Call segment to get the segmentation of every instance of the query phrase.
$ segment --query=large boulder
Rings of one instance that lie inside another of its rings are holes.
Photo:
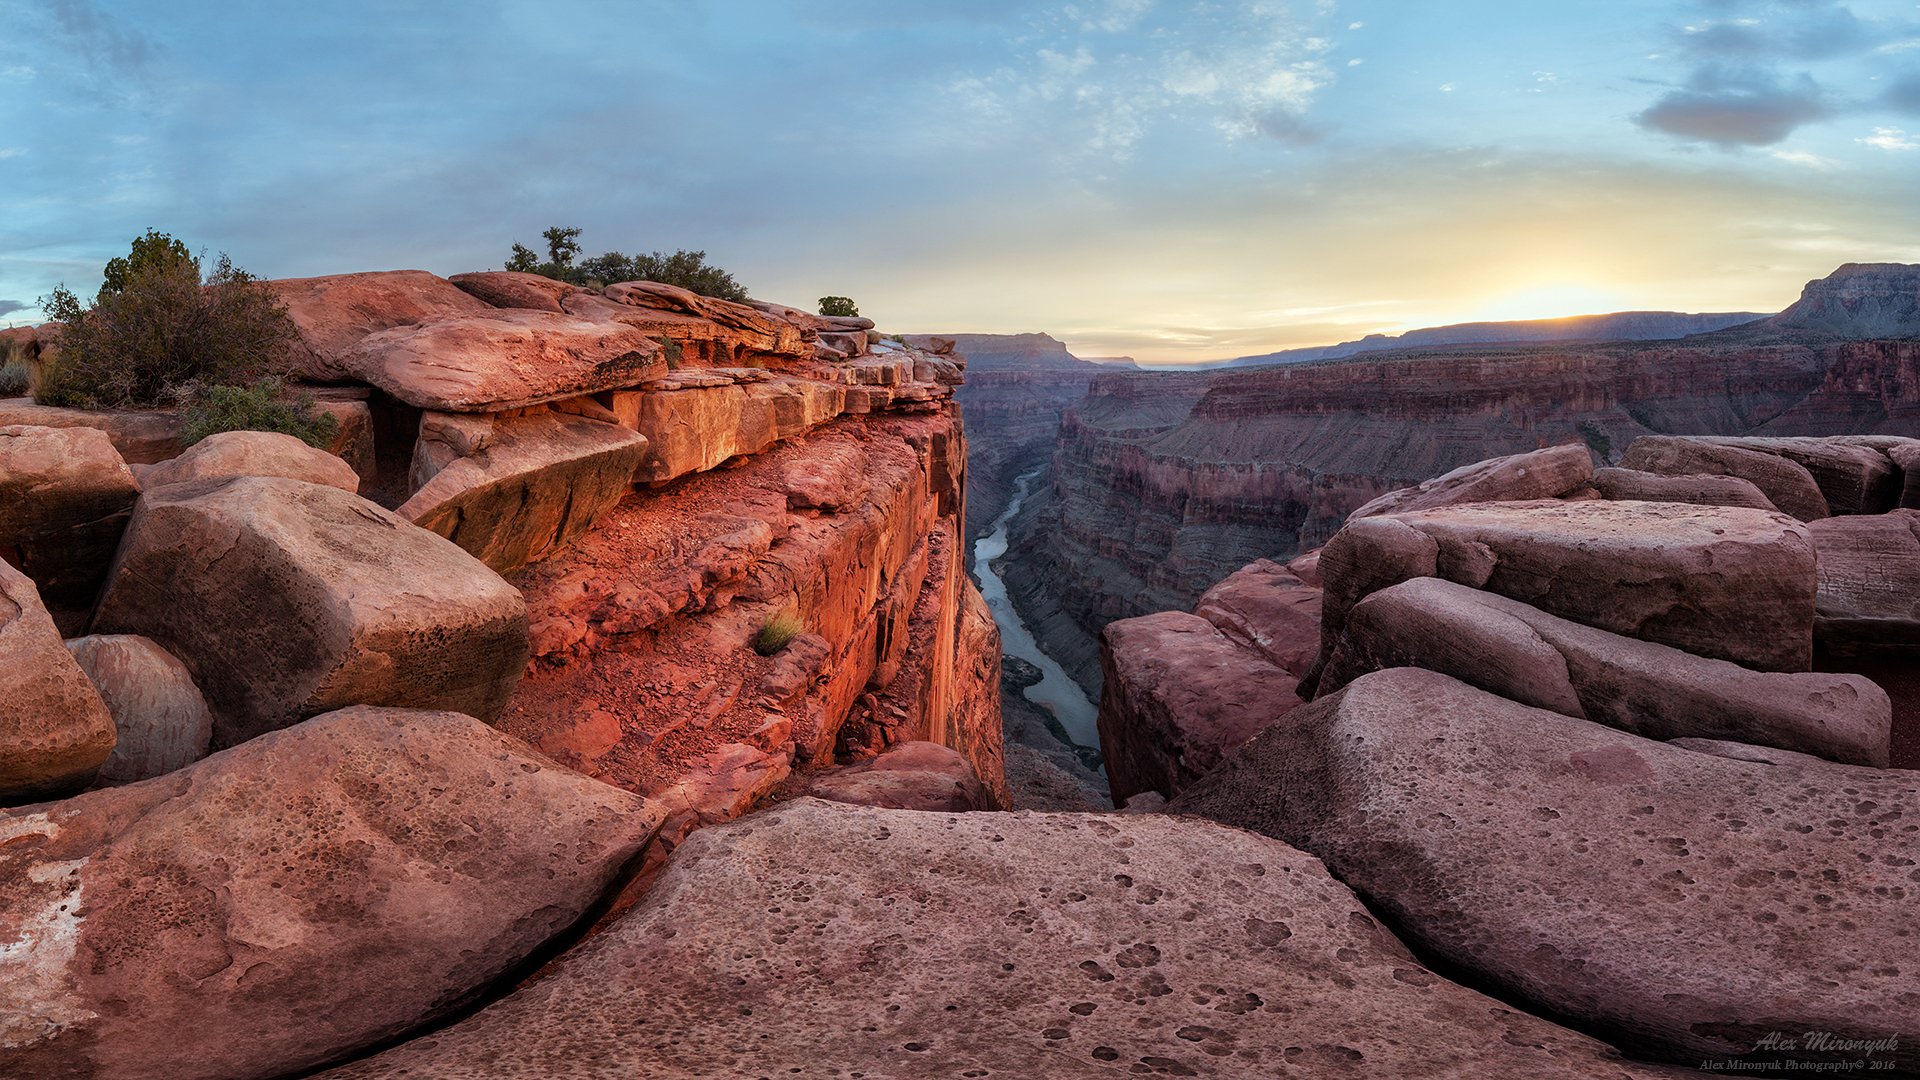
[[[1590,484],[1603,498],[1619,501],[1667,502],[1699,505],[1744,507],[1772,511],[1777,509],[1752,482],[1737,477],[1706,474],[1673,476],[1622,468],[1609,467],[1596,470]]]
[[[1829,517],[1830,507],[1811,473],[1801,464],[1777,455],[1746,447],[1723,445],[1700,438],[1672,436],[1645,436],[1635,439],[1619,463],[1622,468],[1671,476],[1688,476],[1706,474],[1737,477],[1751,482],[1780,511],[1805,522]]]
[[[1210,622],[1236,643],[1256,650],[1281,669],[1296,675],[1307,672],[1319,651],[1322,587],[1308,583],[1288,568],[1262,558],[1210,587],[1195,606],[1194,613]]]
[[[1216,766],[1229,752],[1298,705],[1297,680],[1256,651],[1235,643],[1205,618],[1181,612],[1164,612],[1110,623],[1102,634],[1100,654],[1103,682],[1097,722],[1111,795],[1117,807],[1144,790],[1172,797]]]
[[[624,427],[578,416],[546,411],[492,421],[482,443],[469,454],[453,458],[426,477],[423,485],[397,510],[399,516],[447,538],[502,575],[550,555],[572,543],[629,491],[634,472],[647,448],[646,438]],[[434,428],[424,416],[418,453],[449,444],[425,437]],[[415,477],[425,471],[417,456]]]
[[[1832,514],[1877,514],[1896,508],[1901,494],[1901,475],[1891,459],[1884,453],[1872,447],[1850,443],[1842,439],[1749,437],[1699,437],[1703,442],[1773,454],[1804,466],[1814,479]]]
[[[1920,854],[1920,774],[1799,759],[1762,763],[1695,752],[1505,700],[1433,672],[1399,668],[1367,676],[1268,729],[1169,807],[1276,837],[1318,856],[1413,944],[1509,997],[1601,1033],[1633,1055],[1683,1062],[1792,1059],[1807,1063],[1866,1058],[1849,1040],[1885,1041],[1920,1029],[1911,898]],[[1873,1052],[1880,1069],[1920,1069],[1920,1046],[1899,1037],[1897,1047]],[[1767,1048],[1781,1033],[1831,1032],[1833,1047]]]
[[[1763,670],[1805,671],[1811,662],[1815,575],[1813,550],[1805,526],[1782,515],[1750,509],[1607,501],[1554,502],[1466,505],[1351,522],[1324,548],[1319,567],[1327,586],[1322,612],[1329,643],[1337,639],[1351,606],[1373,591],[1417,577],[1437,577],[1517,599],[1554,614],[1599,628]]]
[[[1349,515],[1349,520],[1470,503],[1538,500],[1559,497],[1589,481],[1594,472],[1591,454],[1584,445],[1576,443],[1475,462],[1409,488],[1389,492],[1359,507]]]
[[[66,642],[67,648],[105,702],[117,733],[113,751],[99,771],[99,779],[106,784],[123,784],[165,775],[208,756],[212,735],[212,715],[185,666],[150,639],[136,635],[93,635]]]
[[[300,361],[302,373],[321,380],[353,378],[353,371],[343,364],[348,351],[366,337],[379,331],[449,318],[484,316],[493,310],[490,305],[467,294],[444,279],[417,269],[276,280],[267,283],[284,305],[301,336]]]
[[[283,478],[244,477],[164,487],[146,494],[138,506],[96,614],[94,631],[149,636],[186,664],[215,714],[215,745],[224,747],[316,714],[356,703],[454,710],[488,720],[497,717],[518,680],[528,655],[526,609],[517,591],[452,543],[344,490]]]
[[[1886,689],[1893,702],[1892,765],[1920,770],[1920,510],[1905,509],[1884,515],[1837,518],[1808,525],[1819,560],[1819,587],[1815,627],[1816,659],[1821,669],[1862,673]]]
[[[1375,670],[1412,666],[1436,671],[1513,700],[1661,740],[1690,737],[1742,741],[1814,754],[1837,761],[1884,767],[1888,764],[1891,708],[1886,692],[1859,675],[1762,672],[1570,622],[1511,599],[1434,578],[1418,578],[1369,595],[1351,610],[1316,691],[1326,695]]]
[[[138,484],[105,432],[87,427],[67,428],[0,426],[0,559],[13,564],[33,580],[49,607],[84,610],[92,605],[139,494]]]
[[[661,345],[639,328],[618,322],[589,320],[548,311],[486,308],[484,314],[439,319],[375,332],[344,350],[336,364],[343,376],[366,382],[417,408],[455,412],[493,412],[636,384],[667,372]]]
[[[5,562],[0,562],[0,804],[16,803],[77,790],[89,783],[115,747],[114,723],[105,704],[63,645],[60,634],[41,602],[32,582]]]
[[[589,912],[647,842],[661,815],[638,797],[558,768],[480,722],[459,714],[358,708],[333,713],[213,756],[169,776],[0,814],[0,982],[0,1076],[238,1080],[294,1074],[351,1056],[456,1011]]]
[[[868,761],[806,777],[799,786],[799,793],[833,802],[885,808],[938,812],[959,812],[998,809],[995,799],[963,755],[947,746],[925,741],[900,742]]]
[[[334,454],[316,448],[295,437],[281,433],[257,431],[229,431],[208,436],[174,459],[147,467],[141,477],[142,486],[151,489],[177,483],[245,476],[278,476],[334,487],[350,492],[357,491],[360,479],[353,468]]]
[[[447,279],[450,284],[494,307],[565,312],[562,299],[584,291],[581,287],[533,273],[506,271],[488,271],[452,275]]]
[[[1666,1072],[1620,1060],[1601,1044],[1446,981],[1420,965],[1318,861],[1261,836],[1163,816],[930,814],[798,800],[735,824],[701,830],[678,849],[640,906],[563,958],[543,978],[455,1026],[326,1074],[327,1080],[516,1080],[808,1076],[1109,1078],[1117,1075],[1623,1079]]]

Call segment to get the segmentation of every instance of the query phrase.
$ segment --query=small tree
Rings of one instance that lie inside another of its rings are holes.
[[[859,317],[859,312],[857,305],[852,298],[841,296],[824,296],[819,299],[819,314],[823,316],[836,317]]]
[[[549,258],[543,262],[535,251],[515,242],[505,263],[506,270],[533,273],[574,284],[596,287],[625,281],[646,280],[673,285],[703,295],[742,303],[749,298],[748,290],[723,269],[706,264],[704,251],[677,250],[670,255],[662,252],[630,256],[614,250],[574,263],[574,259],[583,250],[577,240],[581,229],[553,226],[542,233],[548,244]]]
[[[203,386],[240,384],[285,370],[299,333],[272,290],[220,255],[211,273],[202,278],[200,261],[170,236],[152,230],[134,241],[129,256],[108,262],[102,288],[92,304],[85,306],[63,284],[40,303],[52,318],[65,323],[52,364],[45,365],[37,399],[47,404],[86,407],[150,407],[177,402]]]
[[[572,268],[573,258],[581,252],[581,245],[576,241],[582,230],[576,227],[550,227],[543,232],[543,237],[547,241],[551,264],[563,271]]]

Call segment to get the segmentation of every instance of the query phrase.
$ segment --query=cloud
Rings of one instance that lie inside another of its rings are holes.
[[[0,299],[0,317],[17,312],[32,309],[34,305],[21,301]]]
[[[0,147],[0,161],[19,157],[24,155],[28,152],[26,147]]]
[[[76,52],[95,66],[119,73],[132,73],[147,67],[158,55],[158,47],[142,33],[114,21],[85,0],[54,0],[47,7],[57,27]]]
[[[1829,0],[1798,0],[1792,3],[1744,3],[1732,6],[1755,14],[1729,19],[1707,20],[1682,27],[1680,45],[1687,52],[1708,61],[1740,61],[1819,60],[1869,51],[1884,40],[1844,4]]]
[[[1920,138],[1910,135],[1901,129],[1889,127],[1876,127],[1872,135],[1857,139],[1856,142],[1881,150],[1892,151],[1907,151],[1920,150]]]
[[[1903,115],[1920,116],[1920,73],[1897,80],[1881,97],[1879,102],[1883,108]]]
[[[1641,127],[1679,138],[1703,142],[1724,148],[1771,145],[1782,141],[1800,126],[1835,115],[1835,110],[1820,87],[1807,75],[1783,83],[1762,72],[1746,71],[1729,72],[1710,67],[1697,71],[1687,88],[1671,91],[1634,119]]]
[[[1835,165],[1833,161],[1805,151],[1775,149],[1769,152],[1771,157],[1784,162],[1821,171],[1831,170]]]

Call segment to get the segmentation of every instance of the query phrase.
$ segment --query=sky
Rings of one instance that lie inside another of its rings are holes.
[[[1051,332],[1080,354],[1187,363],[1446,323],[1643,309],[1774,311],[1843,261],[1920,261],[1920,2],[1908,0],[1298,0],[1294,2],[779,0],[261,4],[0,0],[0,325],[38,320],[36,300],[61,282],[89,295],[104,263],[150,226],[270,278],[414,267],[446,274],[501,266],[515,240],[538,248],[544,227],[579,226],[587,252],[702,249],[762,298],[809,306],[822,294],[848,295],[889,331]]]

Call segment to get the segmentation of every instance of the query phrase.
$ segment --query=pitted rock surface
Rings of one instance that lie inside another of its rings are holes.
[[[676,851],[654,888],[629,914],[557,963],[544,978],[460,1024],[327,1074],[328,1080],[745,1077],[1108,1077],[1132,1074],[1244,1078],[1353,1076],[1604,1078],[1667,1075],[1613,1058],[1604,1046],[1443,980],[1417,963],[1317,861],[1272,840],[1202,822],[1149,816],[918,813],[798,800],[744,821],[698,832]]]
[[[215,745],[222,748],[318,713],[354,704],[453,709],[488,720],[497,717],[521,675],[528,655],[526,608],[518,592],[454,544],[346,491],[284,478],[242,477],[169,486],[147,493],[138,506],[95,617],[96,632],[140,634],[154,639],[187,666],[215,714]]]
[[[1738,1058],[1771,1032],[1826,1031],[1841,1039],[1899,1037],[1901,1046],[1882,1058],[1905,1070],[1919,1069],[1920,931],[1911,914],[1920,879],[1920,774],[1777,756],[1774,765],[1695,752],[1507,701],[1433,672],[1397,668],[1367,676],[1266,730],[1169,808],[1272,835],[1318,856],[1408,940],[1521,1000],[1594,1029],[1633,1054],[1687,1063]],[[1809,1051],[1799,1059],[1814,1062],[1846,1056]]]
[[[252,1080],[311,1069],[389,1039],[456,1009],[588,911],[646,843],[663,815],[638,797],[556,767],[510,738],[459,714],[354,707],[270,734],[158,779],[0,813],[0,1075],[75,1080]]]
[[[121,784],[166,775],[208,755],[213,729],[211,713],[185,666],[150,639],[135,635],[91,635],[66,642],[66,647],[101,695],[113,719],[116,735],[113,752],[101,768],[98,779],[107,784]]]

